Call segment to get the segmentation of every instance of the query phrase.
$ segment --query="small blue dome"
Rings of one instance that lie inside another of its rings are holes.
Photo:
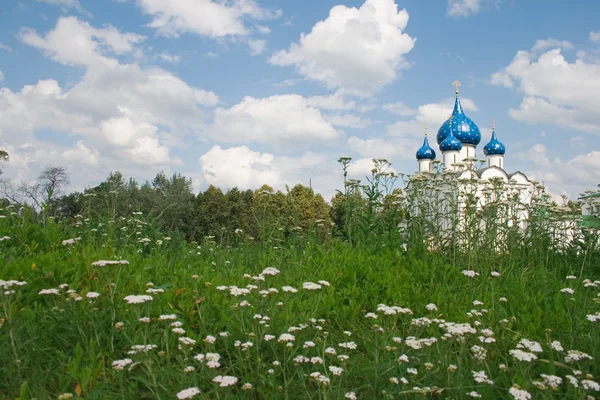
[[[463,144],[477,145],[481,140],[481,134],[479,129],[473,121],[465,115],[457,93],[453,112],[451,117],[443,123],[443,125],[439,128],[437,136],[437,143],[440,145],[445,140],[451,130],[456,139],[458,139]]]
[[[484,149],[483,150],[485,155],[504,155],[506,150],[504,144],[499,141],[496,136],[494,130],[492,133],[492,137],[489,143],[485,145]]]
[[[439,147],[442,152],[451,151],[459,151],[462,149],[462,145],[460,141],[456,138],[453,135],[451,131],[450,134],[441,142]]]
[[[423,143],[422,147],[416,152],[416,158],[417,160],[428,159],[433,160],[436,158],[436,154],[434,150],[429,145],[427,137],[425,137]]]

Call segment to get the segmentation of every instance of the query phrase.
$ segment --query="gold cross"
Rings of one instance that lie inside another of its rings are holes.
[[[428,129],[425,125],[424,130],[425,136],[427,136],[427,133]]]
[[[453,84],[454,87],[455,85],[455,93],[458,94],[459,92],[459,88],[461,85],[459,81],[457,80],[455,80]]]
[[[492,131],[495,131],[495,119],[492,119]]]

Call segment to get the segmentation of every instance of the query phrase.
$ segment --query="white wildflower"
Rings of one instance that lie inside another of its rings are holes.
[[[592,380],[588,379],[581,381],[581,384],[584,390],[589,390],[600,391],[600,384]]]
[[[593,357],[583,352],[576,350],[568,350],[567,355],[564,360],[567,363],[578,361],[585,359],[593,360]]]
[[[531,362],[532,361],[537,360],[537,356],[535,354],[517,349],[512,349],[514,350],[509,350],[509,354],[519,361]]]
[[[130,263],[126,260],[100,260],[92,263],[92,266],[97,267],[104,267],[108,265],[127,265]]]
[[[196,387],[191,387],[177,393],[177,395],[176,395],[179,400],[190,399],[200,393],[200,390]]]
[[[51,288],[53,289],[43,289],[38,292],[39,295],[60,295],[60,293],[58,289],[57,289]]]
[[[304,283],[303,284],[303,288],[306,290],[318,290],[322,289],[322,285],[311,282],[306,282]]]
[[[280,335],[278,339],[278,342],[283,343],[293,342],[295,340],[295,336],[288,333],[284,333]]]
[[[476,272],[471,270],[464,270],[463,269],[462,274],[467,277],[474,278],[480,275]]]
[[[122,370],[128,365],[132,364],[133,361],[131,359],[127,358],[125,359],[112,361],[112,368],[115,370]]]
[[[179,337],[178,339],[181,344],[184,345],[189,346],[193,346],[196,342],[195,340],[188,337]]]
[[[223,376],[219,375],[214,378],[213,378],[212,382],[217,383],[218,383],[220,387],[227,387],[235,385],[238,381],[238,378],[231,376]]]
[[[355,342],[346,342],[344,343],[339,343],[338,346],[342,348],[353,350],[354,350],[358,347],[357,346]]]
[[[148,295],[129,295],[124,298],[124,300],[128,302],[130,304],[139,304],[154,300],[153,299],[152,296]]]
[[[204,338],[204,342],[210,344],[214,344],[216,341],[216,337],[211,335],[207,335],[205,339]]]
[[[524,390],[519,389],[515,387],[511,387],[509,390],[510,395],[512,395],[515,400],[530,400],[532,395],[528,392]]]

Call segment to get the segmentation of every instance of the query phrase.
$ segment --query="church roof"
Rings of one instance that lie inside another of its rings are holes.
[[[490,141],[485,145],[483,150],[485,155],[504,155],[506,151],[504,144],[500,142],[497,138],[495,134],[495,131],[492,131],[492,136]]]
[[[433,160],[436,158],[436,154],[434,150],[429,145],[427,137],[425,137],[423,143],[422,147],[416,152],[416,156],[417,160],[428,159]]]
[[[439,147],[442,152],[451,151],[459,151],[462,149],[462,145],[460,141],[455,137],[454,136],[452,132],[449,132],[449,134],[444,140],[439,143]],[[438,134],[438,139],[439,137],[439,132]]]
[[[442,125],[438,130],[437,139],[437,143],[440,144],[445,140],[450,132],[463,144],[476,145],[481,141],[481,134],[477,125],[469,118],[465,115],[458,94],[458,88],[457,88],[454,108],[452,114]]]

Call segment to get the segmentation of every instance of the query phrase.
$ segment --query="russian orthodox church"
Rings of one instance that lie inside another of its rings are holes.
[[[438,130],[436,139],[441,155],[439,161],[435,150],[430,146],[426,131],[423,145],[415,152],[418,163],[418,173],[412,176],[413,182],[436,181],[436,185],[411,185],[413,191],[418,190],[423,196],[419,204],[414,204],[414,212],[420,214],[433,214],[432,207],[437,209],[442,203],[440,197],[448,198],[448,193],[453,192],[452,198],[459,203],[455,210],[464,211],[469,198],[474,199],[479,210],[488,203],[511,199],[523,206],[511,211],[510,219],[524,227],[528,216],[526,207],[531,203],[536,186],[521,171],[507,172],[505,162],[506,146],[499,140],[493,125],[491,139],[483,148],[484,161],[479,159],[477,146],[481,143],[482,136],[479,128],[464,112],[459,96],[459,82],[455,80],[454,85],[456,87],[454,109],[449,117]],[[428,203],[427,207],[423,209],[423,202]]]

